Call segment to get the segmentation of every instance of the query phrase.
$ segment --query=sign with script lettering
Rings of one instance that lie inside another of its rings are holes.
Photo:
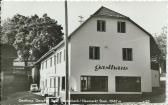
[[[122,66],[108,65],[109,66],[101,65],[96,65],[95,67],[95,71],[104,70],[128,70],[128,67],[126,66]]]

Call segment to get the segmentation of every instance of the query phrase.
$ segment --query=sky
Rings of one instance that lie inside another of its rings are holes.
[[[106,7],[120,13],[129,17],[138,24],[150,33],[153,34],[157,33],[158,34],[162,32],[161,28],[166,25],[167,25],[168,21],[168,6],[166,1],[145,1],[147,2],[141,1],[130,1],[132,2],[124,1],[75,1],[68,1],[68,26],[69,34],[73,31],[80,25],[79,20],[79,16],[83,16],[84,17],[83,21],[90,17],[90,15],[91,15],[102,6]],[[13,17],[14,15],[18,13],[25,16],[30,16],[36,14],[41,17],[44,13],[47,13],[49,17],[53,18],[53,19],[57,20],[58,24],[62,25],[64,29],[65,21],[64,2],[62,1],[54,1],[46,0],[44,1],[3,1],[1,5],[2,5],[2,9],[1,16],[2,20]]]

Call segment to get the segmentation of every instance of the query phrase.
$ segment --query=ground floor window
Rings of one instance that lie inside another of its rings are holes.
[[[65,77],[62,77],[62,90],[65,90]]]
[[[108,91],[108,77],[106,76],[81,76],[81,91]]]
[[[45,79],[45,87],[47,87],[47,79]]]
[[[121,76],[117,76],[115,77],[116,85],[116,91],[119,92],[141,92],[141,77],[135,77]]]
[[[55,88],[55,84],[56,86],[55,82],[55,78],[50,78],[50,88]]]

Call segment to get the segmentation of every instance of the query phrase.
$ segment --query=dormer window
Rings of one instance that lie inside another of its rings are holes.
[[[121,21],[118,21],[117,28],[118,33],[125,33],[126,31],[126,23]]]
[[[106,22],[103,20],[97,20],[97,31],[100,32],[105,32],[106,30]]]

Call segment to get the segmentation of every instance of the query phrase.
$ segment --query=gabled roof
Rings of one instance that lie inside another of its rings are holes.
[[[123,15],[119,13],[114,11],[102,6],[102,7],[97,10],[93,15],[94,16],[107,16],[119,18],[128,18],[128,17]]]
[[[101,17],[101,16],[105,17],[109,17],[116,18],[125,19],[131,22],[132,23],[148,35],[149,35],[149,36],[151,40],[152,41],[153,41],[157,49],[159,50],[159,48],[154,39],[152,35],[136,23],[131,19],[128,17],[124,15],[114,11],[102,6],[103,7],[101,7],[92,15],[85,21],[76,29],[69,35],[69,39],[73,36],[75,32],[79,30],[83,25],[84,27],[84,24],[88,22],[92,17]],[[35,64],[36,64],[47,57],[48,56],[54,52],[54,50],[55,50],[65,42],[61,41],[58,45],[53,48],[41,57]]]
[[[58,47],[59,48],[63,43],[64,45],[64,40],[62,41],[57,45],[51,49],[40,58],[35,62],[33,66],[40,62],[41,60],[45,59],[45,58],[53,53],[54,53],[55,49],[56,51]]]
[[[110,17],[124,19],[128,19],[130,18],[124,15],[119,13],[107,8],[102,6],[103,7],[101,7],[93,14],[85,21],[75,30],[69,35],[70,39],[72,35],[77,31],[79,30],[77,29],[79,29],[87,22],[93,17],[101,16],[106,17]]]

